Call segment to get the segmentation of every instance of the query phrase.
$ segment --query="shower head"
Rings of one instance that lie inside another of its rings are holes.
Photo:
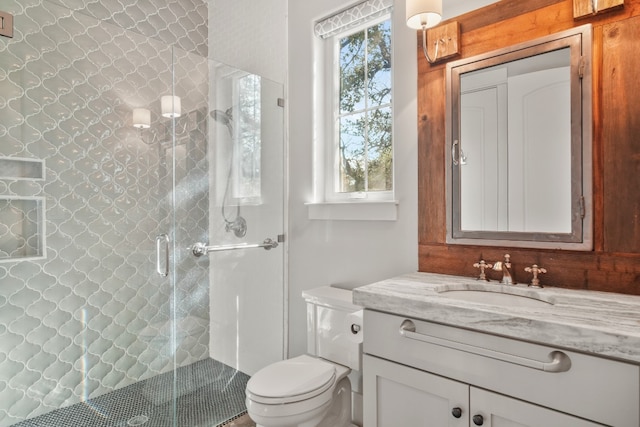
[[[233,116],[232,115],[232,111],[233,107],[231,107],[224,111],[220,110],[213,110],[210,114],[213,119],[222,124],[226,126],[230,126],[232,123]]]

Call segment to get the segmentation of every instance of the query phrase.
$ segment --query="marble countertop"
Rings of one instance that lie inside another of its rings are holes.
[[[640,296],[547,287],[540,289],[529,288],[525,285],[506,286],[494,281],[486,283],[469,278],[428,273],[411,273],[357,288],[353,290],[353,302],[366,308],[509,337],[570,349],[640,364]],[[446,292],[457,290],[485,291],[517,295],[548,303],[536,303],[529,307],[508,303],[485,303],[465,301],[453,297],[456,293]]]

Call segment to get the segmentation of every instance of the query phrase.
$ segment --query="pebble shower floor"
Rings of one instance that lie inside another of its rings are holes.
[[[133,426],[156,427],[172,427],[174,377],[171,371],[111,392],[85,402],[57,410],[16,424],[12,427],[126,427]],[[246,411],[245,400],[245,387],[249,377],[243,373],[212,359],[205,359],[176,370],[177,412],[177,426],[182,427],[215,427],[223,424]]]

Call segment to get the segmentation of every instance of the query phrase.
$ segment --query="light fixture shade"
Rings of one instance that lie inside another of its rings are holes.
[[[133,117],[133,127],[140,129],[146,129],[150,127],[151,117],[150,110],[143,108],[134,108],[132,113]]]
[[[171,118],[175,118],[180,117],[181,113],[181,101],[180,97],[176,96],[167,95],[161,97],[161,113],[163,117]]]
[[[418,30],[423,28],[429,28],[437,25],[442,20],[442,0],[406,0],[406,17],[407,27]]]

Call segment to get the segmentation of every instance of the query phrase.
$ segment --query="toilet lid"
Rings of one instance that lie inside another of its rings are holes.
[[[332,386],[335,380],[336,374],[334,365],[325,361],[307,356],[300,356],[295,358],[274,363],[264,368],[251,377],[247,385],[247,395],[253,400],[265,403],[285,403],[309,399],[322,393]]]

